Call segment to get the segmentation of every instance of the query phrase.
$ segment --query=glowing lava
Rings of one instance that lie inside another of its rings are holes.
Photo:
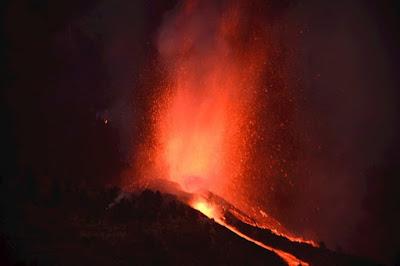
[[[239,2],[224,2],[218,5],[210,1],[185,1],[180,10],[164,22],[159,37],[158,45],[162,62],[166,70],[165,86],[154,108],[154,146],[152,158],[156,175],[177,183],[187,192],[195,192],[201,190],[207,190],[231,200],[241,198],[240,183],[245,182],[244,167],[249,158],[252,121],[256,110],[251,106],[256,95],[266,58],[264,33],[253,19],[246,15],[247,6]]]
[[[199,211],[208,217],[213,219],[219,224],[225,227],[237,235],[243,238],[248,241],[253,243],[280,256],[289,266],[297,266],[301,265],[304,266],[308,266],[309,264],[297,258],[289,253],[283,251],[269,246],[248,236],[241,232],[233,226],[226,223],[224,218],[222,214],[217,210],[217,207],[202,199],[197,199],[192,202],[191,206],[195,209]]]
[[[212,205],[207,202],[203,200],[196,200],[192,203],[192,207],[195,209],[196,209],[205,215],[210,218],[217,218],[216,211]]]
[[[160,31],[158,41],[158,49],[160,53],[160,62],[165,70],[165,79],[153,109],[153,133],[150,147],[145,152],[151,163],[151,170],[146,169],[146,178],[164,178],[179,185],[182,191],[196,195],[206,191],[210,191],[236,206],[245,206],[245,195],[252,192],[244,189],[246,182],[246,169],[249,161],[256,114],[257,110],[255,103],[263,75],[264,66],[267,61],[266,44],[266,32],[258,16],[253,15],[256,7],[244,1],[184,1],[179,7],[167,16]],[[241,233],[231,226],[225,224],[217,209],[207,201],[196,199],[190,205],[243,238],[278,254],[291,265],[306,264],[287,253],[267,246]],[[275,224],[267,223],[266,227],[276,228]]]
[[[309,264],[308,263],[303,261],[288,253],[281,250],[277,249],[271,247],[244,234],[232,226],[228,225],[224,222],[221,220],[216,219],[218,220],[215,221],[224,226],[239,236],[263,248],[273,252],[275,253],[283,259],[290,266],[300,266],[298,265],[304,266],[308,266]]]

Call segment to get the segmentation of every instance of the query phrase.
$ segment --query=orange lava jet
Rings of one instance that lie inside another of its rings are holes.
[[[157,176],[166,177],[171,181],[178,183],[184,191],[191,192],[207,190],[231,200],[240,198],[241,183],[245,182],[244,169],[250,153],[251,131],[256,110],[251,106],[256,95],[266,58],[264,33],[257,25],[256,21],[248,21],[249,16],[245,15],[247,9],[245,4],[237,2],[227,2],[220,6],[210,1],[186,1],[176,15],[168,18],[160,32],[159,45],[161,60],[167,71],[164,91],[157,102],[154,111],[155,129],[155,144],[153,158]]]
[[[146,171],[145,178],[164,178],[179,185],[181,190],[196,195],[207,190],[239,207],[245,206],[245,195],[252,192],[243,189],[246,179],[246,168],[251,156],[251,147],[254,130],[257,94],[262,81],[262,76],[267,59],[266,47],[267,41],[265,30],[257,15],[252,15],[257,7],[245,1],[190,1],[186,1],[166,17],[159,34],[158,45],[160,60],[165,69],[165,79],[153,109],[153,133],[151,143],[146,152],[152,164]],[[193,200],[190,205],[243,238],[278,254],[291,265],[306,264],[287,253],[267,246],[248,237],[223,222],[216,208],[206,201]],[[282,234],[277,223],[266,222],[263,226]],[[297,241],[303,240],[292,238]]]

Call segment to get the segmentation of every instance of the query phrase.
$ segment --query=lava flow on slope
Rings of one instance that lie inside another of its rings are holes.
[[[267,250],[271,251],[275,253],[279,256],[290,266],[295,266],[302,265],[304,266],[309,265],[308,263],[299,259],[293,255],[280,249],[270,246],[247,235],[232,223],[229,222],[232,218],[245,223],[244,221],[240,221],[246,216],[243,214],[233,206],[216,196],[213,196],[212,193],[208,193],[208,200],[204,197],[195,196],[194,200],[190,201],[190,205],[195,209],[199,211],[208,217],[215,220],[219,224],[225,227],[237,235]],[[227,216],[231,218],[229,220]],[[233,215],[236,214],[237,216]]]

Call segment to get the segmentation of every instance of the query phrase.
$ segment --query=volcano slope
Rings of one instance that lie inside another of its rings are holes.
[[[117,189],[97,190],[70,190],[51,195],[37,195],[33,198],[15,193],[11,193],[3,213],[2,236],[0,245],[1,265],[173,265],[286,265],[284,261],[274,253],[264,249],[234,234],[229,230],[178,200],[173,195],[147,190],[133,194],[124,194]],[[230,222],[254,238],[276,245],[307,261],[312,265],[374,265],[366,260],[344,255],[321,248],[314,248],[307,246],[300,246],[287,240],[277,238],[270,232],[249,226],[231,216]]]

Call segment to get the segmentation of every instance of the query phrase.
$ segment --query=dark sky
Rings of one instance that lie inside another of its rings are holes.
[[[271,1],[265,6],[268,28],[276,40],[272,46],[278,51],[273,57],[283,74],[273,82],[291,87],[284,92],[296,97],[296,105],[288,106],[278,91],[274,94],[275,118],[291,120],[287,136],[273,141],[288,145],[287,153],[278,155],[294,162],[290,170],[297,178],[275,184],[274,193],[269,193],[269,184],[260,192],[259,201],[264,203],[278,219],[295,231],[318,237],[332,247],[341,246],[347,251],[372,257],[390,263],[400,251],[400,200],[398,191],[400,187],[400,122],[399,99],[400,41],[397,31],[399,24],[399,10],[394,1],[334,1],[299,1]],[[29,172],[41,179],[57,179],[67,186],[101,186],[118,183],[120,172],[128,167],[137,146],[145,139],[148,126],[148,109],[160,76],[156,61],[157,51],[154,42],[164,13],[174,7],[174,1],[63,1],[18,0],[2,1],[1,54],[1,74],[2,93],[1,116],[2,130],[1,145],[3,154],[1,180],[4,186],[17,186],[20,179]],[[266,128],[270,117],[267,112],[261,115]],[[260,161],[266,149],[260,148]]]

